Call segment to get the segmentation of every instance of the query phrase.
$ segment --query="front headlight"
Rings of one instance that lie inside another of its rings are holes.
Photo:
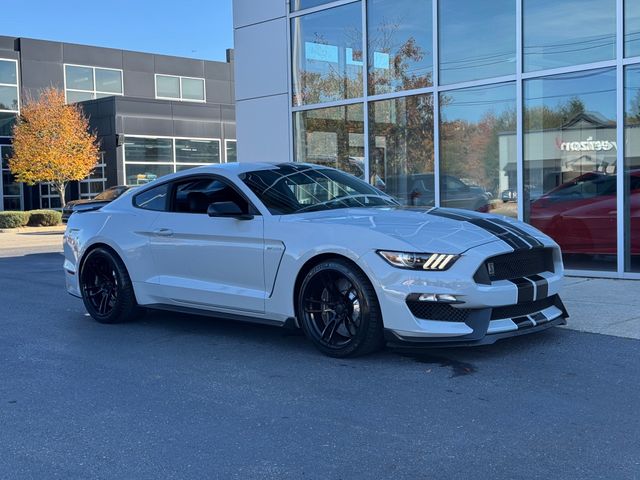
[[[396,267],[415,270],[436,271],[443,271],[449,269],[459,257],[459,255],[431,253],[412,253],[404,252],[378,251],[377,253],[385,259],[390,264]]]

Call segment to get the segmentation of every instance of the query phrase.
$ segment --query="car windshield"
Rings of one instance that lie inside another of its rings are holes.
[[[397,202],[377,189],[351,175],[333,169],[302,165],[279,165],[275,168],[248,172],[240,177],[245,183],[274,215],[282,215],[306,212],[347,208],[364,208],[396,206]]]
[[[125,187],[113,187],[106,190],[94,197],[94,200],[101,200],[110,201],[114,200],[128,189]]]

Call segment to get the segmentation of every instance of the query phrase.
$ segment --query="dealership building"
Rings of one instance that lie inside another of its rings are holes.
[[[303,161],[335,166],[360,176],[408,205],[445,206],[494,211],[532,223],[556,239],[564,251],[565,267],[573,274],[640,279],[640,0],[283,0],[234,0],[236,99],[240,161]]]
[[[0,179],[0,210],[12,210],[59,207],[59,197],[47,183],[30,187],[16,182],[8,169],[8,159],[11,155],[11,136],[16,117],[27,99],[36,98],[43,89],[52,86],[64,91],[67,103],[80,103],[89,119],[90,127],[97,135],[100,143],[100,161],[90,177],[68,188],[68,199],[91,198],[109,186],[118,185],[140,185],[166,174],[203,164],[236,161],[236,127],[235,123],[233,50],[227,51],[227,62],[218,62],[23,38],[0,36],[0,153],[2,157],[2,175]]]

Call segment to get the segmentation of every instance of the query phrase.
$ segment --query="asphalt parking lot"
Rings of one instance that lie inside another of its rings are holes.
[[[357,360],[337,360],[323,357],[302,337],[274,328],[166,313],[153,313],[136,323],[114,326],[99,325],[86,316],[81,301],[64,293],[60,253],[39,253],[0,260],[0,479],[88,479],[99,478],[140,479],[230,478],[247,479],[447,479],[464,478],[625,479],[640,478],[640,340],[558,329],[473,349],[432,350],[415,353],[389,351]]]

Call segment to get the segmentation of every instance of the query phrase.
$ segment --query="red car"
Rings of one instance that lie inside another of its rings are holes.
[[[615,255],[617,251],[617,215],[616,176],[597,172],[590,172],[557,187],[531,203],[530,223],[550,236],[561,245],[563,253],[576,254],[588,254]],[[640,255],[640,170],[633,170],[629,173],[630,187],[630,199],[631,255]]]

